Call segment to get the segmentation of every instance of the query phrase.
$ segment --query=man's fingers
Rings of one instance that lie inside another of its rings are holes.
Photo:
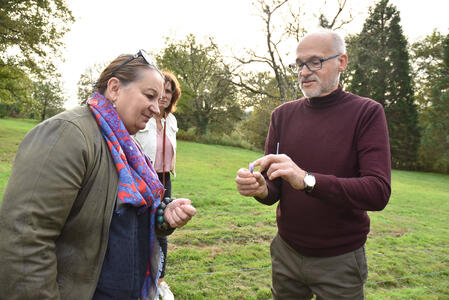
[[[255,166],[259,166],[259,172],[263,172],[269,166],[271,159],[270,155],[266,155],[254,161],[253,164]]]
[[[259,172],[263,172],[263,171],[268,169],[273,163],[277,163],[285,161],[286,159],[290,159],[286,155],[282,154],[277,155],[273,154],[269,154],[260,158],[255,161],[254,162],[254,166],[259,166]]]
[[[261,186],[266,184],[265,178],[263,176],[260,172],[254,172],[254,178],[257,182],[258,185]]]
[[[272,163],[267,170],[267,172],[266,173],[269,179],[272,180],[278,177],[279,176],[274,176],[273,178],[273,173],[274,173],[279,170],[281,170],[285,168],[286,167],[281,164],[283,163]]]
[[[257,195],[255,194],[257,193],[253,190],[250,190],[246,191],[240,191],[240,193],[242,196],[246,196],[248,197]]]
[[[254,183],[249,185],[239,185],[238,187],[239,191],[250,191],[257,190],[260,186],[261,185],[257,182]]]
[[[243,178],[248,178],[252,176],[251,172],[247,169],[243,168],[240,168],[237,172],[237,176]]]
[[[288,175],[288,171],[284,169],[279,168],[274,170],[273,170],[269,175],[267,171],[267,175],[270,180],[273,180],[277,178],[281,177],[285,175]]]
[[[250,185],[255,183],[256,181],[255,177],[252,175],[249,177],[242,177],[238,176],[235,178],[235,182],[239,185]]]

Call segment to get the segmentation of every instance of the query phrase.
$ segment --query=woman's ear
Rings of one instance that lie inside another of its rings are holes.
[[[341,72],[342,72],[347,68],[348,62],[348,58],[347,54],[344,54],[344,53],[340,55],[338,59],[339,63],[338,71]]]
[[[107,86],[105,93],[105,97],[115,102],[116,98],[117,100],[118,95],[121,85],[121,83],[119,79],[115,77],[111,77],[108,81]]]

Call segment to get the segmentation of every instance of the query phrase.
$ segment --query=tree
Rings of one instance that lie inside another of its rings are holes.
[[[263,148],[271,113],[273,109],[281,103],[299,98],[302,94],[299,87],[297,76],[289,70],[288,65],[292,61],[285,61],[285,57],[294,51],[300,39],[307,31],[305,27],[307,22],[299,1],[281,0],[254,0],[254,5],[263,25],[263,36],[265,47],[263,51],[247,50],[243,57],[234,56],[237,65],[232,69],[234,76],[234,84],[239,88],[239,92],[245,95],[245,105],[253,108],[253,114],[245,122],[244,128],[252,128],[252,132],[247,132],[249,140],[258,148]],[[351,21],[341,21],[341,15],[346,5],[346,0],[337,0],[338,9],[330,22],[323,12],[319,12],[319,17],[315,19],[316,25],[320,24],[326,28],[335,29],[340,28]],[[259,70],[261,66],[265,70],[260,72],[246,71],[250,68]]]
[[[359,95],[371,98],[381,103],[385,109],[389,130],[392,159],[392,166],[396,168],[409,169],[416,168],[419,140],[418,117],[417,108],[414,102],[414,95],[407,46],[407,41],[402,32],[399,13],[395,6],[389,4],[389,0],[380,0],[374,8],[370,8],[369,15],[364,24],[361,33],[348,38],[348,54],[350,58],[348,69],[345,79],[349,79],[349,90]]]
[[[107,65],[106,63],[97,63],[88,67],[83,74],[80,75],[80,78],[77,84],[78,86],[78,90],[77,95],[79,104],[85,104],[88,99],[92,96],[95,84],[99,77],[102,71]]]
[[[279,98],[275,98],[268,96],[277,89],[277,81],[271,76],[269,72],[260,72],[255,74],[247,79],[253,85],[258,85],[261,92],[253,94],[251,90],[242,89],[241,93],[243,94],[243,99],[242,103],[252,108],[252,110],[248,117],[243,123],[242,130],[247,137],[248,141],[257,148],[263,150],[270,122],[270,117],[273,110],[282,103]]]
[[[235,88],[231,82],[231,75],[228,67],[224,62],[218,48],[211,38],[208,44],[204,45],[197,43],[196,38],[192,35],[188,35],[185,40],[177,42],[167,40],[168,45],[157,58],[158,65],[162,68],[172,71],[177,77],[180,82],[182,89],[182,95],[177,106],[177,113],[178,123],[181,129],[186,130],[191,127],[195,128],[198,134],[203,135],[209,131],[223,133],[230,133],[234,127],[236,122],[242,118],[242,110],[235,98],[236,94]]]
[[[288,68],[289,62],[284,62],[284,56],[289,53],[293,52],[300,39],[307,31],[303,23],[305,24],[305,17],[298,1],[283,0],[255,0],[254,5],[263,23],[263,30],[266,48],[264,54],[254,50],[247,50],[246,57],[243,58],[235,56],[234,57],[238,64],[233,73],[237,79],[234,83],[241,88],[250,91],[253,95],[261,94],[274,99],[279,99],[281,103],[289,100],[296,99],[301,93],[295,76]],[[269,71],[276,81],[278,87],[268,93],[263,86],[259,86],[252,81],[253,73],[244,71],[249,66],[253,66],[257,64],[261,64]],[[340,21],[341,14],[346,5],[346,0],[338,0],[338,6],[337,11],[330,22],[323,12],[320,12],[316,25],[320,24],[325,27],[331,29],[337,29],[350,22],[350,20]]]
[[[0,5],[0,61],[3,65],[10,53],[18,52],[16,56],[18,64],[25,66],[32,73],[41,75],[44,70],[42,66],[52,66],[48,59],[58,54],[58,50],[62,43],[61,39],[69,29],[69,25],[74,21],[74,19],[64,0],[22,0],[20,1],[2,1]]]
[[[345,7],[347,3],[347,0],[337,0],[338,5],[337,6],[337,10],[331,22],[328,18],[327,18],[323,12],[320,12],[319,17],[319,23],[322,28],[334,29],[338,29],[343,27],[344,25],[348,24],[353,21],[353,18],[351,13],[349,13],[349,18],[345,20],[340,20],[339,18]],[[324,3],[322,7],[327,7],[327,1],[324,1]]]
[[[416,101],[418,102],[420,110],[424,110],[428,107],[432,105],[431,94],[435,82],[439,82],[446,75],[442,71],[444,68],[444,46],[445,36],[435,30],[433,32],[420,41],[413,44],[411,48],[412,61],[414,62],[414,70],[413,74],[416,88]]]
[[[417,99],[420,105],[421,112],[420,116],[421,138],[419,150],[419,157],[420,167],[425,170],[430,171],[449,173],[449,35],[445,36],[435,30],[434,32],[421,41],[414,44],[412,48],[413,58],[415,62],[415,78],[417,89]]]
[[[33,106],[31,107],[29,112],[30,116],[34,118],[39,117],[40,121],[43,121],[48,118],[55,115],[64,110],[65,99],[62,92],[61,86],[59,81],[51,80],[53,81],[39,81],[34,83],[33,102]]]
[[[0,117],[4,117],[8,116],[12,117],[20,115],[25,107],[30,106],[26,104],[31,102],[32,82],[25,72],[12,64],[8,66],[0,66]]]
[[[29,78],[39,77],[41,79],[55,75],[55,67],[52,59],[59,56],[59,50],[62,45],[62,38],[69,29],[69,25],[75,20],[67,6],[65,0],[34,0],[6,1],[2,0],[0,4],[0,82],[9,82],[5,84],[0,84],[0,95],[16,95],[12,97],[1,98],[2,101],[8,101],[10,106],[19,106],[27,99],[23,94],[23,81],[18,77],[19,73]]]

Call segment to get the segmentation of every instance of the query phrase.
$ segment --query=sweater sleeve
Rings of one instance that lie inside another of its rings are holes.
[[[271,205],[275,204],[280,198],[281,182],[280,178],[273,180],[269,180],[265,172],[262,173],[266,181],[268,189],[268,196],[264,199],[263,199],[257,197],[253,197],[262,204]],[[271,118],[269,129],[265,145],[265,155],[272,154],[276,153],[276,148],[278,139],[276,133],[276,111],[272,113]]]
[[[357,156],[360,176],[351,178],[340,178],[333,175],[320,174],[312,172],[316,179],[316,185],[311,194],[313,196],[336,205],[363,210],[374,211],[382,210],[387,205],[391,192],[391,167],[389,139],[385,115],[382,107],[379,103],[370,107],[361,119],[358,128],[356,144]]]
[[[60,299],[57,281],[57,261],[55,251],[55,243],[65,223],[82,184],[87,167],[86,163],[88,157],[87,144],[84,136],[78,127],[69,122],[56,119],[39,125],[29,132],[22,142],[17,152],[11,175],[4,196],[0,212],[0,283],[1,297],[5,299]]]

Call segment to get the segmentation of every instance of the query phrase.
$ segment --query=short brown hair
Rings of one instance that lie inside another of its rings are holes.
[[[143,57],[138,57],[124,64],[124,62],[133,56],[129,54],[125,54],[119,56],[110,63],[102,72],[94,87],[94,91],[104,95],[107,88],[107,84],[110,78],[115,77],[119,79],[124,85],[126,85],[139,79],[141,75],[141,70],[146,69],[152,69],[158,71],[162,75],[158,68],[152,64],[148,64]]]
[[[174,74],[171,72],[163,69],[162,74],[164,75],[165,83],[170,83],[172,91],[172,97],[169,105],[166,110],[168,112],[172,113],[176,111],[176,106],[179,99],[181,95],[181,90],[180,85]]]

